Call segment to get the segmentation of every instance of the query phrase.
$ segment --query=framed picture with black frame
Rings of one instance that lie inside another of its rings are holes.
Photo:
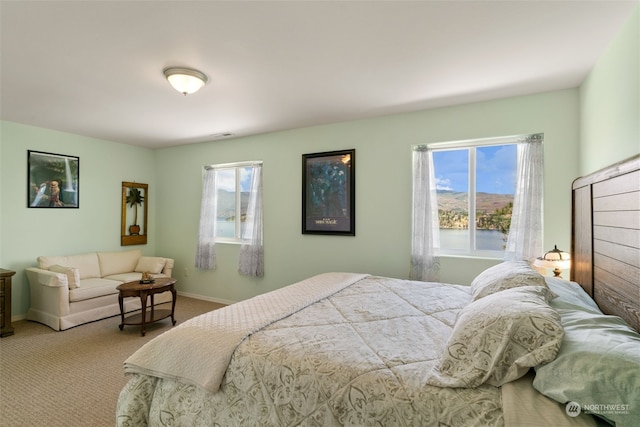
[[[79,208],[79,157],[67,155],[28,150],[27,208]]]
[[[338,235],[355,236],[355,149],[308,154],[302,155],[302,234]]]

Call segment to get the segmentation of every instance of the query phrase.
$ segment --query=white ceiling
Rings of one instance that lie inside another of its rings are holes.
[[[1,1],[0,118],[5,120],[145,147],[164,147],[214,140],[216,134],[231,132],[236,137],[307,126],[575,87],[579,85],[637,6],[639,1],[525,1],[135,1]],[[185,97],[172,88],[161,73],[167,66],[185,66],[201,70],[210,80],[200,92]]]

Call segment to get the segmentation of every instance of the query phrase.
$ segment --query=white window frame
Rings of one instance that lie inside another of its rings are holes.
[[[250,240],[242,238],[241,206],[241,169],[249,167],[253,168],[258,165],[262,165],[263,161],[252,161],[250,162],[240,162],[212,165],[206,166],[205,169],[213,169],[216,173],[220,170],[234,170],[235,174],[235,208],[236,216],[234,238],[215,236],[216,243],[235,244],[245,244]],[[216,180],[216,195],[218,190]]]
[[[468,198],[468,208],[469,238],[468,247],[465,249],[458,249],[437,247],[435,251],[436,255],[443,256],[454,256],[499,259],[504,258],[505,250],[500,251],[475,249],[476,245],[476,151],[478,147],[492,146],[515,145],[523,139],[521,135],[509,136],[446,142],[431,143],[426,145],[430,150],[435,151],[468,150],[469,157],[468,184],[469,189]]]

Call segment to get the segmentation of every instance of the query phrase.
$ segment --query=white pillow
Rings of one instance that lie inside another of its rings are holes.
[[[164,267],[166,262],[166,258],[156,257],[150,257],[142,256],[139,260],[135,269],[135,272],[149,272],[152,274],[157,274],[161,273]]]
[[[525,286],[539,286],[548,288],[544,277],[532,268],[528,262],[524,261],[506,261],[487,269],[478,275],[471,283],[471,290],[474,301],[497,292],[508,289]]]
[[[80,274],[79,269],[75,268],[58,265],[53,265],[49,267],[49,271],[65,274],[67,275],[68,282],[68,286],[70,290],[80,287]]]
[[[485,297],[471,303],[460,311],[449,340],[437,366],[430,374],[427,380],[427,384],[443,387],[474,388],[482,384],[498,386],[522,377],[532,367],[551,361],[555,358],[561,345],[564,334],[559,315],[547,302],[554,296],[547,288],[536,286],[508,289]]]

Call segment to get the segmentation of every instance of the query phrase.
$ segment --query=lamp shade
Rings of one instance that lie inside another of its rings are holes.
[[[199,71],[187,68],[171,67],[173,68],[166,68],[163,72],[170,84],[179,92],[185,95],[194,93],[201,89],[206,83],[208,79],[207,79],[206,75]]]

